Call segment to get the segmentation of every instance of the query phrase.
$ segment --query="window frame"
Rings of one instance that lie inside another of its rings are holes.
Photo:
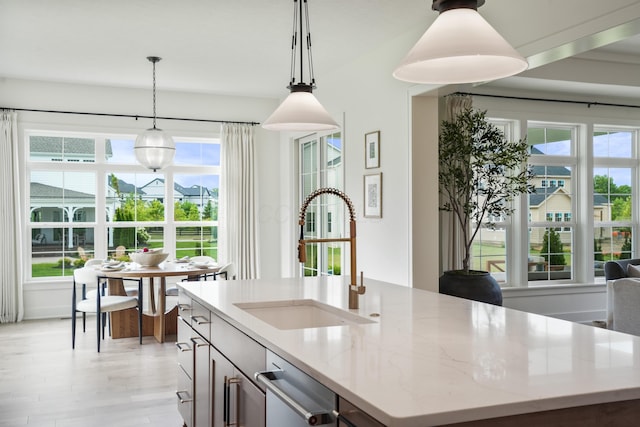
[[[22,211],[29,214],[21,215],[25,238],[32,236],[32,230],[43,228],[68,228],[69,224],[73,224],[73,228],[94,228],[94,251],[91,255],[104,260],[110,255],[107,245],[107,229],[114,224],[102,212],[106,212],[106,185],[107,175],[111,173],[120,173],[153,174],[149,170],[136,163],[110,163],[104,158],[106,139],[123,139],[135,141],[136,135],[123,131],[115,130],[107,132],[97,132],[91,129],[81,130],[82,126],[75,126],[72,130],[65,127],[40,125],[31,125],[22,129],[23,143],[20,150],[20,161],[24,167],[20,174],[23,184]],[[35,218],[31,209],[31,172],[36,171],[66,172],[87,171],[88,168],[95,174],[96,180],[95,217],[93,221],[75,222],[34,222]],[[174,221],[174,200],[173,195],[174,177],[178,175],[221,175],[223,166],[174,164],[154,174],[165,180],[164,187],[165,215],[164,220],[151,222],[135,221],[125,223],[127,227],[163,227],[163,248],[171,254],[176,254],[176,230],[181,227],[197,226],[204,227],[218,227],[217,234],[221,235],[220,225],[217,219],[210,221]],[[57,136],[95,138],[95,161],[31,161],[30,156],[30,140],[31,136]],[[42,282],[57,283],[69,281],[69,275],[38,277],[32,277],[32,268],[33,254],[32,243],[26,243],[24,247],[24,257],[23,274],[26,282]],[[219,134],[211,136],[195,136],[173,137],[177,141],[184,142],[220,144]],[[74,248],[68,251],[74,253],[78,251]],[[124,224],[117,221],[118,226]]]

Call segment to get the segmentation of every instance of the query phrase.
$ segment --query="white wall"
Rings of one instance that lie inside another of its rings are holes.
[[[427,112],[421,130],[416,130],[413,96],[419,93],[416,87],[394,80],[390,73],[431,22],[425,22],[423,26],[412,28],[372,52],[354,52],[353,63],[337,64],[330,75],[318,75],[318,98],[337,120],[344,119],[346,193],[354,200],[358,216],[358,267],[367,277],[434,290],[438,269],[429,267],[434,259],[424,257],[430,252],[437,258],[437,237],[428,230],[419,230],[415,227],[416,215],[437,219],[437,169],[433,168],[435,148],[429,127],[436,126],[439,117]],[[543,7],[539,2],[526,3],[509,0],[491,0],[479,11],[524,54],[535,57],[537,64],[587,49],[597,41],[593,35],[609,28],[640,20],[640,0],[612,0],[585,4],[584,0],[567,0]],[[257,129],[260,180],[261,264],[263,277],[291,276],[295,271],[295,182],[295,159],[291,135],[280,135]],[[33,108],[150,115],[150,94],[148,90],[52,84],[0,79],[0,107]],[[262,121],[278,106],[275,100],[158,91],[158,114],[164,116]],[[364,169],[364,134],[376,130],[381,131],[381,166],[378,170],[383,173],[383,218],[367,219],[362,217],[363,193],[363,174],[379,171]],[[115,130],[136,133],[149,126],[148,121],[142,120],[30,113],[20,113],[21,128],[37,123],[56,129],[77,126],[90,130]],[[48,284],[25,284],[26,318],[67,315],[69,291],[63,288],[55,296],[48,292]],[[529,292],[517,296],[505,295],[506,305],[513,303],[519,308],[545,314],[575,313],[590,305],[592,293],[584,292],[585,298],[565,298],[566,308],[556,308],[554,304],[561,299],[550,293],[533,295]],[[169,131],[186,136],[217,132],[217,125],[160,121],[159,126]],[[411,158],[412,151],[424,157],[423,161]],[[429,106],[419,105],[417,110],[429,111]],[[416,165],[424,165],[424,169],[414,174]],[[427,145],[417,146],[418,140],[425,141]],[[415,264],[427,262],[417,270]]]
[[[144,90],[49,83],[8,79],[0,79],[0,107],[120,114],[152,115],[150,90]],[[280,174],[279,139],[278,135],[256,127],[257,155],[259,159],[258,171],[259,193],[261,277],[280,277],[281,254],[277,249],[280,245],[280,219],[273,214],[279,208],[280,192]],[[159,91],[157,101],[158,115],[172,117],[261,122],[277,107],[277,99],[248,98]],[[19,112],[19,141],[24,144],[23,131],[36,127],[41,129],[128,133],[134,135],[151,126],[151,120],[92,116],[26,112]],[[62,283],[24,283],[25,297],[25,318],[36,318],[69,316],[71,292],[70,281]],[[207,137],[219,135],[220,124],[163,120],[158,120],[158,126],[176,136]],[[0,257],[4,248],[0,246]]]

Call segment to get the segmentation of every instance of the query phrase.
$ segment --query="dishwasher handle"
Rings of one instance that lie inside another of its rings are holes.
[[[315,412],[307,410],[298,402],[284,391],[276,384],[272,381],[279,379],[277,375],[283,371],[262,371],[254,373],[254,377],[257,381],[261,382],[282,401],[304,419],[308,425],[313,426],[330,423],[332,420],[332,414],[328,411],[319,411]]]

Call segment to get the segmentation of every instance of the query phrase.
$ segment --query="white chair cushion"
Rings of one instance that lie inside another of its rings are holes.
[[[121,310],[129,308],[134,308],[138,306],[137,298],[126,296],[105,296],[100,298],[101,312],[109,312]],[[97,303],[95,298],[90,299],[86,299],[78,302],[76,310],[84,312],[95,313]]]
[[[640,277],[640,265],[637,266],[637,265],[628,264],[627,267],[627,276],[630,277]]]

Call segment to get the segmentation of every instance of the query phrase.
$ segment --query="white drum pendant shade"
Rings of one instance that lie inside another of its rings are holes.
[[[319,131],[337,129],[339,126],[311,92],[291,92],[281,104],[263,124],[263,128],[270,130],[281,131]]]
[[[394,77],[400,80],[417,83],[434,84],[458,84],[491,81],[520,73],[528,67],[528,63],[475,9],[459,8],[441,12],[435,21],[411,50],[393,73]]]
[[[171,164],[175,153],[175,144],[172,138],[160,129],[156,128],[150,128],[145,131],[136,138],[134,149],[135,156],[138,162],[145,167],[154,171],[154,172]]]

